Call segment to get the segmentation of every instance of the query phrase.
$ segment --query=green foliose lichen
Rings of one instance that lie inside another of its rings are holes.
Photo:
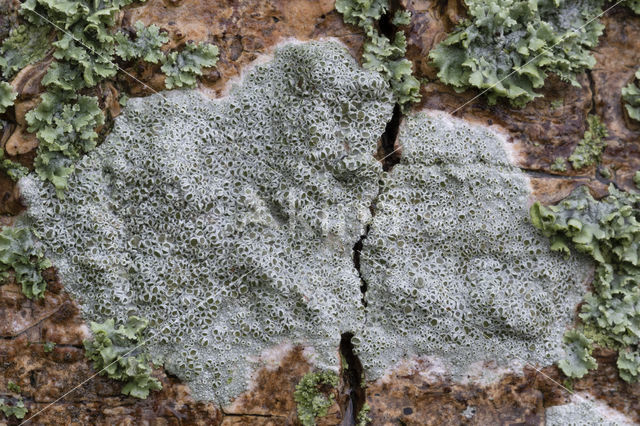
[[[12,106],[17,95],[13,88],[9,83],[5,82],[0,82],[0,113],[4,113],[8,107]]]
[[[419,101],[420,97],[419,92],[420,83],[412,74],[412,63],[404,57],[406,52],[406,38],[403,32],[399,31],[395,34],[393,41],[380,33],[376,27],[376,22],[386,13],[389,8],[388,0],[336,0],[336,10],[342,14],[345,22],[358,26],[364,30],[368,38],[364,44],[363,67],[380,72],[389,83],[398,103],[404,111],[411,103]],[[406,11],[397,11],[392,20],[393,25],[406,25],[410,23],[410,13]]]
[[[624,3],[625,5],[635,12],[635,13],[640,15],[640,0],[626,0]]]
[[[52,49],[54,59],[42,81],[47,91],[41,95],[41,103],[27,114],[28,131],[37,133],[39,145],[34,165],[39,178],[52,182],[60,197],[67,186],[67,181],[73,170],[73,163],[83,154],[94,148],[97,142],[96,128],[104,123],[97,96],[85,96],[85,91],[116,75],[118,68],[116,61],[117,57],[127,60],[139,58],[148,62],[157,63],[165,59],[161,46],[168,41],[168,36],[153,25],[146,27],[140,22],[136,23],[133,38],[123,32],[113,32],[118,12],[135,0],[109,0],[90,2],[75,0],[27,0],[21,4],[20,13],[26,23],[16,28],[0,48],[0,68],[5,78],[9,78],[28,64],[42,59],[47,52]],[[215,47],[203,44],[196,53],[185,54],[175,51],[170,56],[174,62],[170,72],[183,83],[174,86],[195,85],[195,75],[201,74],[199,67],[205,63],[211,65],[210,54]],[[9,105],[9,97],[0,86],[0,112]]]
[[[164,60],[161,70],[166,74],[165,85],[168,89],[179,87],[195,87],[196,83],[196,76],[202,75],[202,68],[211,67],[215,66],[218,60],[218,48],[214,45],[203,43],[188,43],[182,51],[169,53]]]
[[[622,97],[625,108],[630,118],[637,121],[640,121],[640,67],[635,74],[635,80],[631,82],[626,86],[622,90]]]
[[[331,371],[307,373],[296,386],[294,394],[294,399],[297,405],[298,418],[303,426],[316,426],[316,418],[326,416],[329,408],[335,403],[335,397],[332,391],[338,384],[339,380],[337,374]]]
[[[515,106],[520,107],[541,95],[534,90],[542,87],[548,74],[552,73],[578,87],[577,75],[584,70],[592,68],[596,61],[589,51],[596,46],[604,26],[594,19],[601,11],[603,0],[466,0],[468,17],[447,38],[433,49],[429,55],[437,69],[439,78],[459,91],[474,87],[486,91],[489,104],[494,104],[499,97],[505,97]]]
[[[590,115],[588,118],[588,129],[572,153],[568,158],[572,165],[573,169],[578,170],[596,163],[600,161],[602,152],[606,145],[605,138],[609,135],[606,127],[597,115]]]
[[[632,373],[638,358],[634,356],[640,344],[640,285],[639,251],[640,247],[640,225],[638,221],[640,194],[621,191],[610,185],[608,196],[598,201],[592,197],[585,186],[575,189],[569,197],[554,206],[544,206],[537,201],[531,208],[531,217],[533,225],[542,231],[551,241],[551,249],[570,255],[570,243],[579,251],[592,257],[597,266],[593,282],[593,290],[586,295],[579,316],[582,321],[585,336],[596,343],[619,351],[620,376],[626,381],[635,381],[638,377]],[[586,347],[586,340],[579,343]]]
[[[0,233],[0,279],[4,280],[8,278],[10,269],[15,272],[16,282],[21,286],[23,294],[29,298],[42,298],[46,289],[46,283],[41,274],[41,271],[51,266],[50,261],[44,257],[42,250],[36,246],[31,231],[25,227],[5,227]]]
[[[20,397],[13,405],[6,404],[4,399],[0,398],[0,411],[8,418],[12,416],[18,419],[23,419],[28,412],[28,409],[24,406],[24,401]]]
[[[22,24],[16,27],[11,31],[10,35],[2,44],[0,48],[0,69],[4,78],[9,79],[23,68],[30,64],[38,61],[43,58],[51,47],[49,41],[50,27],[45,25]]]
[[[81,155],[90,151],[96,146],[98,135],[94,129],[104,123],[104,117],[98,105],[97,98],[89,96],[81,96],[60,91],[46,92],[41,95],[41,102],[37,107],[26,114],[26,119],[28,126],[28,131],[36,133],[39,141],[37,156],[34,163],[37,174],[41,179],[49,181],[53,184],[59,197],[63,197],[69,175],[73,172],[73,160],[78,159]]]
[[[558,362],[558,366],[567,377],[581,378],[591,370],[597,368],[596,360],[591,355],[593,342],[578,331],[574,330],[569,330],[564,337],[564,341],[567,346],[565,350],[567,357]]]
[[[160,32],[160,28],[155,25],[146,26],[141,21],[137,21],[135,25],[135,40],[130,39],[129,36],[122,32],[118,32],[115,36],[116,42],[116,54],[121,58],[125,60],[137,59],[139,58],[150,63],[158,63],[164,58],[164,54],[161,49],[162,45],[168,42],[169,38],[166,32]]]
[[[162,386],[158,379],[151,376],[152,370],[149,364],[150,360],[149,356],[140,348],[144,346],[142,335],[148,324],[147,320],[132,316],[124,324],[115,329],[115,322],[112,318],[102,323],[91,322],[91,328],[93,335],[93,339],[85,340],[84,345],[87,358],[94,361],[93,366],[99,373],[113,379],[126,382],[121,390],[123,394],[145,399],[151,390],[160,390]]]

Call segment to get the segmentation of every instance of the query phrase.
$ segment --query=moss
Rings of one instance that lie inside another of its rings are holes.
[[[114,319],[109,319],[102,323],[91,322],[91,328],[93,335],[93,339],[85,340],[84,345],[87,358],[94,361],[93,366],[101,374],[113,379],[126,382],[122,389],[123,394],[145,399],[151,390],[162,390],[162,384],[155,378],[151,376],[152,371],[149,362],[149,356],[140,348],[144,346],[142,333],[148,324],[147,320],[132,316],[122,325],[116,329]]]
[[[541,95],[534,90],[542,87],[548,73],[553,73],[575,86],[580,86],[576,76],[585,69],[591,69],[596,62],[589,50],[595,47],[604,27],[597,20],[589,21],[601,12],[603,0],[466,0],[468,19],[464,20],[448,37],[431,51],[429,56],[439,70],[438,77],[445,83],[451,85],[459,92],[473,87],[487,91],[488,103],[493,105],[499,97],[507,98],[515,106],[521,107]]]
[[[19,393],[21,392],[21,387],[14,382],[13,381],[9,381],[7,385],[7,388],[10,392]]]
[[[364,42],[363,66],[381,73],[389,83],[398,103],[404,111],[412,103],[420,100],[419,89],[420,83],[412,74],[412,63],[405,58],[406,48],[406,39],[404,33],[399,30],[395,35],[393,41],[380,33],[376,28],[376,24],[389,8],[388,0],[336,0],[336,10],[342,14],[345,22],[358,26],[364,30],[368,39]],[[406,11],[397,11],[392,20],[393,25],[406,25],[410,23],[410,13]]]
[[[605,138],[609,135],[606,127],[597,115],[590,115],[588,118],[588,129],[568,159],[574,169],[578,170],[599,162],[601,157],[602,152],[606,145]]]
[[[0,231],[0,279],[6,279],[9,275],[9,270],[14,270],[17,283],[21,286],[23,294],[29,298],[42,298],[46,289],[46,283],[41,274],[42,270],[51,266],[50,261],[45,258],[41,250],[36,246],[31,231],[25,227],[7,227]]]
[[[635,79],[622,89],[622,97],[625,108],[630,118],[637,121],[640,121],[640,67],[635,74]]]
[[[43,349],[45,353],[51,353],[55,347],[56,345],[56,343],[52,342],[45,342],[43,345]]]
[[[572,365],[579,365],[577,370],[565,364],[563,369],[567,375],[578,377],[584,372],[584,367],[589,368],[593,365],[589,358],[591,341],[619,351],[618,363],[620,375],[625,381],[637,381],[640,367],[640,359],[637,355],[640,344],[638,329],[640,322],[640,310],[636,309],[640,302],[640,224],[637,219],[640,215],[640,194],[620,191],[610,184],[608,196],[598,201],[592,197],[585,186],[575,189],[569,197],[554,206],[544,206],[537,202],[531,207],[531,222],[551,240],[551,249],[570,255],[570,243],[579,251],[592,257],[597,266],[593,282],[593,291],[586,295],[579,315],[584,336],[574,333],[569,335],[568,340],[573,346],[573,358],[580,358]]]
[[[294,399],[297,405],[298,420],[305,426],[314,426],[316,423],[315,419],[319,417],[325,417],[328,413],[328,409],[335,403],[335,398],[332,390],[337,386],[339,381],[337,374],[331,371],[307,373],[296,386],[294,394]]]

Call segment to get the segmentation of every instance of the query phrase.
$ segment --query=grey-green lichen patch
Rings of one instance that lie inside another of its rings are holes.
[[[585,394],[574,394],[568,404],[550,407],[545,410],[545,418],[547,426],[630,426],[637,424],[621,413],[609,407],[606,403],[595,400],[589,395]]]
[[[33,234],[28,227],[5,227],[0,232],[0,280],[3,281],[7,279],[11,270],[14,272],[17,284],[21,286],[23,294],[30,299],[43,297],[46,289],[46,282],[41,275],[41,271],[51,266],[51,262],[43,256],[43,251],[39,244],[34,241]]]
[[[64,200],[57,200],[54,189],[31,176],[20,181],[21,191],[29,207],[23,219],[37,229],[68,291],[80,301],[86,318],[95,321],[134,315],[149,319],[149,345],[152,357],[163,356],[167,368],[188,382],[197,398],[227,401],[244,390],[252,366],[248,358],[281,343],[298,343],[315,347],[315,363],[322,368],[335,367],[341,332],[360,330],[364,319],[359,278],[352,261],[352,249],[372,217],[368,208],[377,193],[381,166],[373,157],[377,139],[392,115],[393,97],[386,82],[376,73],[361,69],[343,47],[335,43],[314,42],[288,45],[277,50],[272,62],[254,67],[224,101],[209,101],[196,91],[172,92],[129,100],[106,141],[78,162]]]
[[[87,358],[93,361],[94,368],[100,374],[119,381],[125,382],[121,391],[124,394],[143,399],[147,397],[152,390],[159,390],[163,387],[157,378],[151,376],[152,370],[149,364],[150,360],[145,347],[146,340],[142,336],[148,325],[148,320],[132,316],[123,324],[116,328],[114,319],[109,319],[101,323],[91,322],[91,329],[93,337],[83,342]]]
[[[527,208],[529,194],[527,178],[508,161],[501,137],[486,128],[469,124],[442,114],[432,113],[409,116],[400,128],[399,141],[402,147],[402,160],[384,177],[375,216],[361,253],[362,276],[367,283],[367,323],[356,349],[363,362],[369,379],[380,377],[384,369],[407,357],[424,354],[440,357],[452,364],[454,374],[477,361],[494,360],[503,363],[514,359],[548,365],[562,356],[562,335],[574,318],[574,309],[584,291],[589,265],[576,259],[565,262],[562,257],[548,252],[550,244],[529,224]]]
[[[579,73],[594,66],[595,60],[589,51],[596,46],[604,26],[596,19],[602,11],[603,0],[465,0],[468,16],[450,35],[430,52],[429,56],[439,69],[438,78],[458,90],[474,87],[486,91],[489,103],[494,104],[498,97],[506,97],[514,106],[522,106],[541,95],[535,91],[543,86],[548,73],[553,73],[575,86],[580,86],[576,78]]]

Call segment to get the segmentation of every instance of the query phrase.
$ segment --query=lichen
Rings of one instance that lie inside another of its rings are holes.
[[[51,48],[49,37],[51,30],[49,26],[45,25],[22,24],[12,29],[9,37],[3,41],[0,51],[0,68],[2,75],[5,79],[10,79],[19,71],[23,68],[42,59]]]
[[[37,246],[29,229],[25,227],[5,227],[0,232],[0,279],[5,280],[9,277],[9,271],[14,270],[16,281],[21,287],[23,294],[29,298],[42,298],[46,289],[46,281],[42,278],[41,271],[51,266],[50,261],[44,257],[42,250]]]
[[[624,3],[624,4],[637,14],[639,14],[640,16],[640,0],[626,0]]]
[[[640,360],[637,356],[640,339],[638,328],[640,321],[640,310],[636,309],[640,301],[640,267],[639,263],[640,234],[639,211],[640,194],[621,191],[610,185],[608,196],[598,201],[592,197],[586,186],[577,187],[571,195],[555,206],[544,206],[537,201],[531,208],[532,223],[551,239],[551,249],[570,256],[570,242],[579,251],[592,257],[597,266],[592,286],[594,290],[585,296],[580,315],[582,333],[597,344],[619,350],[620,376],[627,381],[635,381],[640,367]]]
[[[556,157],[554,161],[550,166],[550,170],[558,172],[565,172],[566,170],[566,159],[563,157]]]
[[[605,138],[609,135],[606,127],[597,115],[590,115],[587,120],[588,122],[588,128],[571,155],[567,159],[572,165],[573,169],[578,170],[599,162],[603,151],[606,145]]]
[[[91,330],[93,334],[93,338],[84,341],[85,352],[88,359],[92,360],[94,369],[102,375],[125,383],[121,391],[124,395],[128,395],[143,399],[147,398],[150,391],[163,389],[157,378],[151,376],[152,370],[149,364],[150,358],[146,351],[142,335],[148,324],[147,320],[133,316],[128,318],[125,324],[121,325],[116,329],[114,319],[109,319],[102,323],[90,322]]]
[[[43,349],[45,353],[51,353],[54,349],[56,345],[56,343],[47,341],[43,343]]]
[[[105,122],[98,105],[98,97],[78,94],[84,89],[93,88],[104,80],[115,77],[118,68],[116,61],[118,56],[125,60],[140,59],[150,62],[173,61],[168,79],[184,79],[190,84],[195,83],[195,75],[200,75],[199,67],[203,62],[211,64],[207,54],[217,49],[213,45],[200,44],[195,55],[204,53],[205,59],[193,60],[194,54],[187,45],[185,52],[172,52],[166,58],[160,47],[168,41],[168,36],[155,25],[146,27],[140,22],[135,23],[135,34],[131,35],[114,31],[117,14],[125,6],[131,4],[135,0],[110,0],[91,2],[76,0],[27,0],[21,4],[20,13],[27,22],[16,29],[0,48],[4,55],[0,62],[4,77],[7,78],[28,64],[41,59],[48,50],[52,48],[54,59],[42,81],[47,91],[41,95],[41,103],[27,114],[28,131],[37,133],[39,145],[34,165],[39,177],[52,183],[61,197],[67,186],[67,181],[73,170],[73,164],[82,155],[94,148],[97,142],[96,128]],[[0,86],[0,108],[6,103]]]
[[[622,89],[622,97],[625,108],[630,118],[637,121],[640,121],[640,67],[635,74],[635,79]],[[640,1],[639,3],[639,9],[640,7]]]
[[[115,53],[121,58],[125,60],[140,59],[150,63],[158,63],[164,58],[164,54],[161,49],[162,45],[168,42],[169,38],[167,32],[160,32],[160,28],[155,25],[146,26],[141,21],[137,21],[135,25],[135,40],[133,40],[125,33],[119,32],[115,35],[116,47]]]
[[[4,399],[0,397],[0,411],[8,418],[12,416],[18,419],[23,419],[28,412],[28,410],[25,406],[22,398],[18,398],[12,405],[6,404]]]
[[[588,371],[597,368],[597,361],[591,356],[592,350],[592,341],[586,337],[581,332],[574,330],[570,330],[565,334],[564,339],[566,346],[565,350],[567,357],[559,361],[558,366],[566,376],[576,378],[581,378],[588,373]]]
[[[361,409],[358,413],[356,419],[356,426],[364,426],[368,425],[371,421],[371,418],[369,417],[369,413],[371,409],[368,403],[365,402]]]
[[[396,32],[393,41],[380,33],[376,27],[376,23],[389,9],[388,0],[337,0],[335,6],[337,11],[342,14],[345,22],[358,26],[365,31],[367,38],[364,44],[363,66],[381,73],[389,83],[398,103],[404,111],[411,103],[419,101],[420,97],[419,92],[420,83],[412,74],[412,63],[404,57],[406,52],[406,37],[402,31]],[[406,11],[397,11],[391,21],[396,25],[407,25],[410,21],[410,13]]]
[[[218,60],[218,48],[213,45],[205,43],[188,43],[182,51],[169,53],[164,60],[161,69],[166,75],[165,86],[169,89],[177,87],[182,87],[193,88],[196,84],[196,77],[202,75],[202,68],[211,67],[215,66]]]
[[[0,114],[5,112],[8,107],[12,106],[18,94],[13,90],[13,88],[9,83],[5,82],[0,82]]]
[[[590,21],[602,12],[603,0],[465,0],[468,17],[448,37],[431,51],[429,55],[437,69],[440,80],[460,91],[473,87],[487,91],[488,104],[494,104],[499,97],[505,97],[515,106],[521,106],[542,95],[534,91],[542,86],[549,72],[578,87],[577,75],[584,70],[592,68],[596,62],[589,50],[595,47],[604,27],[598,20]]]
[[[73,171],[73,161],[79,159],[81,155],[91,151],[97,144],[98,133],[94,129],[104,123],[104,117],[97,103],[97,98],[88,96],[79,96],[75,94],[67,94],[57,91],[52,93],[46,92],[41,95],[41,102],[37,107],[26,114],[26,119],[28,126],[28,131],[36,133],[39,141],[37,156],[34,163],[37,174],[41,179],[49,181],[53,184],[59,197],[63,197],[64,191],[67,187],[68,178]]]
[[[254,67],[224,101],[212,101],[195,91],[176,91],[129,100],[104,143],[78,161],[64,200],[58,200],[52,188],[29,176],[19,182],[28,209],[20,220],[34,226],[58,269],[67,291],[79,300],[86,318],[95,322],[135,315],[149,319],[150,355],[164,357],[166,368],[190,384],[195,398],[227,401],[245,389],[255,356],[267,348],[286,342],[314,347],[317,368],[334,368],[341,333],[359,331],[364,321],[359,278],[352,261],[352,249],[371,219],[370,205],[377,193],[381,166],[373,156],[377,142],[392,114],[394,98],[380,74],[362,69],[340,44],[315,42],[287,45],[275,51],[274,61]]]
[[[301,380],[296,386],[294,397],[297,407],[298,419],[303,426],[316,426],[316,418],[328,415],[328,409],[335,403],[335,397],[332,391],[338,384],[339,380],[337,374],[332,371],[326,371],[324,372],[314,372],[305,374]]]
[[[590,395],[584,393],[582,394],[573,394],[569,403],[562,405],[558,405],[546,408],[545,415],[546,425],[553,426],[632,426],[637,424],[621,413],[611,408],[603,401],[592,400]]]
[[[0,169],[8,175],[12,180],[16,181],[28,174],[29,170],[25,167],[20,164],[9,159],[5,157],[4,149],[0,149]]]
[[[485,127],[470,124],[443,114],[431,113],[411,115],[401,124],[398,142],[402,148],[402,158],[389,174],[383,175],[381,191],[376,203],[376,212],[361,251],[360,261],[362,277],[367,283],[367,324],[362,334],[354,337],[355,348],[367,372],[367,380],[374,380],[397,362],[408,357],[426,354],[441,357],[450,364],[452,375],[462,374],[473,362],[491,360],[505,364],[513,360],[542,364],[551,364],[562,356],[562,335],[573,320],[573,310],[583,293],[588,272],[584,262],[577,260],[567,263],[557,254],[548,253],[548,243],[528,222],[527,203],[530,195],[527,177],[508,160],[501,137]]]

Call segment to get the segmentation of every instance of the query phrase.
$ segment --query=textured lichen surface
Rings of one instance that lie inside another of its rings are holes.
[[[568,404],[550,407],[545,410],[546,424],[549,426],[631,426],[637,424],[622,414],[607,406],[604,402],[594,401],[586,396],[574,395]]]
[[[595,17],[601,12],[603,0],[465,0],[469,17],[451,34],[430,53],[430,57],[439,69],[438,77],[444,82],[460,90],[473,87],[487,91],[488,103],[495,103],[498,97],[508,98],[515,106],[522,106],[540,95],[534,90],[542,87],[548,73],[554,73],[564,80],[578,86],[577,74],[594,66],[595,60],[589,50],[595,47],[604,27]]]
[[[358,331],[363,322],[360,282],[352,261],[352,250],[370,218],[369,206],[377,192],[381,165],[372,157],[378,139],[391,115],[394,99],[385,81],[376,73],[365,71],[337,43],[315,43],[287,45],[276,52],[273,62],[255,67],[225,101],[211,101],[196,92],[172,92],[130,100],[107,140],[79,163],[64,200],[58,200],[53,189],[35,178],[22,179],[21,190],[30,207],[23,220],[31,224],[42,237],[68,291],[81,301],[86,318],[98,321],[135,315],[149,319],[149,343],[152,356],[163,355],[167,368],[188,382],[197,398],[225,401],[245,388],[251,365],[248,358],[282,341],[314,345],[318,366],[333,367],[341,332]]]
[[[503,140],[490,130],[439,114],[419,114],[407,118],[400,128],[399,141],[402,147],[402,160],[383,180],[383,185],[369,235],[364,241],[361,259],[362,276],[367,283],[367,325],[357,350],[367,371],[367,379],[379,378],[384,369],[409,356],[424,354],[440,356],[452,365],[454,373],[475,361],[517,359],[535,363],[547,364],[561,357],[562,335],[573,319],[575,306],[584,291],[588,264],[575,259],[565,262],[562,257],[549,253],[549,243],[529,224],[527,211],[528,193],[527,179],[521,171],[509,163],[503,147]]]

